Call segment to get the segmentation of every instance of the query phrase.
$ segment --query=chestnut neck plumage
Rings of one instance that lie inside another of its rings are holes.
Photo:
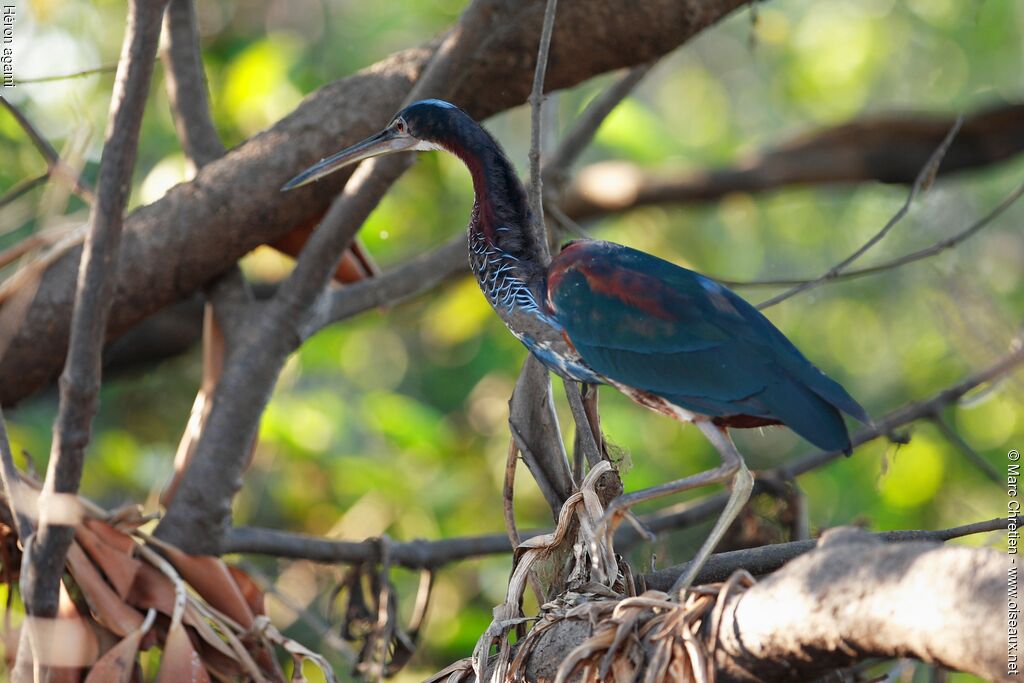
[[[540,249],[530,229],[531,216],[525,191],[512,165],[490,134],[460,110],[435,142],[460,158],[470,171],[475,191],[475,201],[468,229],[471,266],[485,295],[502,317],[512,326],[506,314],[515,311],[535,315],[542,314],[545,285],[545,272]]]
[[[557,316],[546,306],[547,266],[543,252],[531,228],[531,216],[525,190],[512,165],[491,135],[463,112],[449,106],[435,110],[433,119],[426,121],[419,137],[458,156],[471,172],[475,193],[475,201],[468,229],[471,266],[484,294],[510,331],[551,370],[568,379],[598,383],[605,381],[586,364],[569,344]]]

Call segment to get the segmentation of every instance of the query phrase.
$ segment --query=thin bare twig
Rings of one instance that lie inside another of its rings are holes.
[[[161,55],[167,77],[167,89],[174,117],[176,130],[187,158],[198,168],[222,156],[225,150],[214,125],[210,111],[207,85],[201,55],[193,0],[169,0],[164,22],[165,46]]]
[[[380,562],[380,545],[374,538],[360,542],[329,539],[303,534],[256,527],[232,527],[225,538],[225,552],[266,555],[328,563],[364,564]],[[509,553],[513,549],[505,532],[488,535],[426,541],[392,542],[389,548],[391,564],[411,569],[434,569],[467,559]],[[769,561],[782,563],[813,548],[815,541],[798,541],[716,554],[698,578],[702,582],[715,581],[722,571],[727,575],[737,568],[744,568],[756,574],[764,574],[780,565],[769,568]],[[881,532],[877,535],[884,540],[892,542],[929,540],[944,541],[976,533],[983,533],[1007,528],[1007,520],[1002,518],[941,530],[899,531]],[[615,549],[624,550],[622,542],[632,545],[638,537],[635,532],[622,529],[616,535]],[[550,533],[550,529],[521,531],[523,541]],[[653,528],[657,525],[657,516],[642,517],[644,525]],[[679,572],[685,565],[656,572]]]
[[[895,269],[907,264],[932,257],[957,246],[976,234],[989,225],[1015,203],[1024,193],[1024,184],[1020,184],[987,214],[959,232],[923,248],[872,266],[844,271],[829,280],[838,281],[857,278]],[[712,277],[717,281],[731,287],[798,286],[814,281],[812,278],[800,279],[731,280],[726,278]]]
[[[375,278],[362,280],[337,290],[331,294],[329,304],[310,326],[307,334],[313,333],[328,324],[342,320],[383,305],[395,305],[428,291],[454,276],[468,272],[467,240],[465,232],[460,234],[430,252],[412,258],[393,269]]]
[[[78,78],[94,75],[114,72],[117,68],[117,63],[102,65],[101,66],[63,74],[28,78],[16,78],[17,84],[38,84]]]
[[[16,184],[6,193],[0,199],[0,208],[8,205],[15,201],[37,187],[45,184],[48,180],[50,176],[49,171],[36,177],[20,181]]]
[[[72,185],[74,191],[88,203],[93,204],[96,199],[91,188],[84,182],[76,171],[63,162],[55,149],[35,127],[29,119],[11,102],[0,94],[0,104],[14,117],[16,121],[29,137],[36,149],[44,159],[51,177],[56,174],[67,179]]]
[[[543,21],[532,88],[528,101],[531,108],[531,142],[529,155],[530,179],[528,190],[528,200],[534,225],[529,226],[541,250],[541,260],[545,264],[550,258],[545,226],[542,195],[542,185],[543,181],[540,168],[542,123],[541,114],[544,96],[543,91],[551,39],[557,10],[557,0],[547,0]]]
[[[22,576],[22,589],[27,612],[35,616],[53,617],[57,610],[58,588],[63,571],[65,555],[74,533],[73,527],[48,521],[46,501],[57,495],[77,492],[82,473],[85,448],[89,440],[92,419],[96,411],[101,369],[101,354],[116,277],[123,217],[135,161],[142,116],[145,107],[158,39],[164,3],[135,0],[129,4],[128,20],[114,95],[111,102],[109,131],[101,159],[98,194],[92,210],[91,223],[81,260],[67,359],[61,378],[59,412],[53,428],[53,444],[40,504],[40,522],[28,569]]]
[[[591,429],[583,403],[579,387],[575,381],[563,380],[564,387],[570,408],[576,427],[577,439],[582,448],[583,454],[587,461],[589,467],[595,466],[601,459],[601,453],[595,435]],[[576,453],[574,457],[578,458],[580,454]]]
[[[514,435],[510,434],[503,485],[503,515],[508,538],[512,548],[517,547],[521,541],[516,525],[514,511],[514,483],[519,451]]]
[[[898,438],[896,432],[899,428],[922,419],[928,419],[955,404],[967,394],[981,386],[998,381],[1012,373],[1019,366],[1024,363],[1024,348],[1017,344],[1013,350],[988,367],[969,376],[957,384],[941,391],[927,399],[907,404],[890,412],[854,434],[851,438],[852,447],[856,447],[881,437]],[[681,528],[714,518],[724,508],[727,498],[725,494],[715,494],[677,512],[663,513],[645,522],[648,529]],[[843,456],[842,451],[817,451],[777,468],[773,474],[778,479],[789,480],[823,466]],[[755,483],[753,493],[758,494],[764,490],[759,478]]]
[[[19,492],[22,485],[20,475],[14,463],[2,410],[0,410],[0,478],[2,482],[4,498],[11,512],[11,516],[15,523],[15,530],[23,543],[33,531],[34,527],[30,518],[25,511],[20,509],[19,503],[21,499]]]
[[[939,413],[945,408],[955,404],[967,394],[982,385],[997,381],[1015,371],[1024,361],[1024,348],[1018,343],[1013,350],[986,368],[971,375],[954,386],[939,392],[927,400],[911,403],[901,407],[874,421],[872,425],[860,430],[851,437],[851,445],[855,447],[881,436],[893,436],[896,429],[910,423]],[[841,456],[842,452],[826,452],[822,451],[788,465],[778,468],[784,475],[795,477]]]
[[[589,145],[603,122],[625,97],[629,95],[653,67],[653,62],[632,68],[612,85],[591,101],[580,115],[575,120],[572,127],[563,137],[556,149],[545,163],[542,174],[545,181],[554,184],[559,192],[568,178],[568,169]]]
[[[942,415],[938,413],[932,416],[932,422],[943,435],[952,445],[956,446],[967,459],[993,482],[1002,483],[1002,477],[998,471],[979,454],[970,445],[947,421]]]
[[[908,212],[915,198],[923,191],[927,190],[934,181],[941,162],[963,124],[964,116],[960,115],[942,142],[918,174],[903,205],[880,230],[850,255],[832,267],[818,278],[796,286],[759,304],[758,309],[764,309],[782,302],[796,295],[814,288],[829,280],[833,279],[882,240],[891,230]]]

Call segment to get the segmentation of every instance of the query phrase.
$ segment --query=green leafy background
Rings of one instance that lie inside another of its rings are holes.
[[[526,352],[491,312],[472,281],[464,278],[397,308],[373,312],[321,332],[289,361],[261,425],[259,446],[235,508],[237,522],[356,540],[384,533],[397,540],[432,539],[502,531],[501,482],[507,445],[507,401]],[[583,161],[627,160],[651,167],[709,169],[805,130],[875,112],[906,110],[956,113],[1020,98],[1024,85],[1024,5],[1013,2],[940,0],[781,0],[738,13],[667,58],[606,123]],[[875,416],[938,391],[1004,353],[1021,320],[1024,206],[1016,206],[977,237],[936,258],[869,278],[823,287],[771,309],[769,317],[822,368],[846,385]],[[215,121],[227,145],[234,146],[291,111],[306,94],[400,49],[421,43],[456,20],[462,1],[402,2],[219,0],[201,3],[201,25]],[[737,279],[818,275],[874,234],[903,202],[907,189],[873,184],[835,188],[793,188],[760,195],[735,194],[707,207],[651,207],[589,225],[595,235],[634,246],[710,274]],[[908,447],[877,441],[802,479],[813,530],[854,522],[879,530],[946,527],[1005,514],[1005,488],[990,481],[930,424],[917,423]],[[105,384],[83,484],[84,493],[107,506],[138,502],[153,510],[200,378],[199,354],[195,352]],[[384,268],[439,244],[465,226],[473,195],[467,174],[455,158],[424,154],[369,219],[360,236]],[[15,75],[27,79],[115,62],[123,28],[123,3],[71,0],[18,2]],[[502,596],[511,560],[499,556],[450,566],[439,573],[422,650],[400,678],[413,681],[468,653]],[[603,428],[632,464],[625,481],[631,490],[678,477],[714,464],[714,454],[699,435],[603,390]],[[865,262],[905,253],[962,230],[1022,181],[1024,162],[1020,160],[939,181]],[[108,73],[70,80],[21,85],[5,91],[65,154],[84,150],[84,176],[94,181],[113,76]],[[1024,406],[1019,378],[947,412],[948,421],[1000,472],[1005,470],[1007,449],[1024,445]],[[158,67],[145,121],[131,204],[151,203],[186,177]],[[342,569],[248,557],[241,560],[297,603],[327,619],[326,596]],[[13,447],[44,469],[56,401],[52,388],[8,413]],[[54,222],[86,220],[85,206],[73,198],[66,212],[49,212],[39,191],[3,214],[0,248]],[[0,114],[0,192],[45,168],[12,118]],[[808,453],[811,448],[784,429],[741,433],[737,440],[753,468],[768,468]],[[486,122],[522,170],[525,166],[529,113],[522,107]],[[346,667],[317,631],[272,595],[268,605],[277,624]],[[551,99],[561,129],[610,81],[602,76]],[[521,529],[548,523],[542,498],[521,469],[516,502]],[[634,553],[641,567],[653,551],[661,563],[685,559],[701,535],[690,530]],[[276,280],[291,266],[288,259],[261,248],[243,262],[253,279]],[[408,613],[418,577],[398,569],[395,574]],[[969,539],[966,543],[1003,545],[999,534]],[[768,296],[770,290],[744,289],[752,301]],[[563,426],[572,424],[560,402]]]

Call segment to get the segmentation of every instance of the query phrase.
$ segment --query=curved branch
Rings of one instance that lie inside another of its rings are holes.
[[[398,267],[375,278],[366,280],[338,289],[331,293],[329,303],[322,315],[308,328],[308,333],[314,332],[326,325],[383,305],[394,305],[430,290],[457,274],[468,272],[467,239],[465,234],[460,234],[434,251],[409,260]]]

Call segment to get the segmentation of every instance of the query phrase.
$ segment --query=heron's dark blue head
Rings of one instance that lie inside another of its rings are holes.
[[[468,126],[477,127],[476,123],[464,112],[456,106],[441,100],[429,99],[416,102],[397,113],[386,127],[378,133],[321,161],[298,175],[283,186],[281,190],[286,191],[313,181],[343,167],[356,163],[367,158],[406,151],[452,150],[450,145],[458,136],[459,130]]]

